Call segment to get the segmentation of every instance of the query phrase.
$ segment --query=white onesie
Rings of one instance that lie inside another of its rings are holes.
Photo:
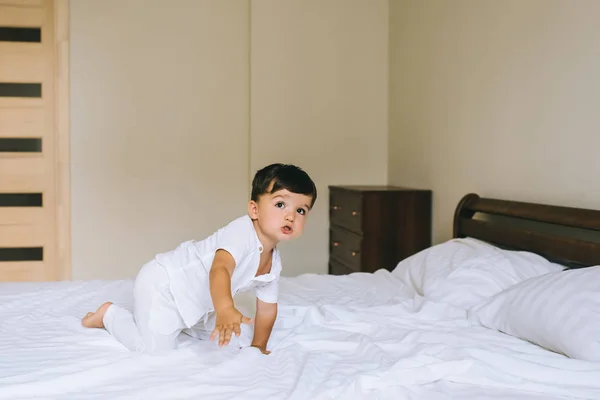
[[[276,303],[278,296],[278,283],[282,267],[278,250],[274,249],[271,269],[268,274],[256,276],[263,247],[257,235],[250,217],[246,215],[233,221],[203,240],[183,242],[172,251],[156,255],[154,259],[142,267],[134,283],[134,309],[132,313],[114,304],[110,306],[104,317],[105,328],[120,342],[131,351],[154,353],[177,348],[177,337],[181,331],[198,325],[207,327],[208,319],[214,309],[210,294],[209,273],[217,249],[224,249],[232,255],[237,263],[231,278],[232,297],[239,291],[254,290],[257,298],[266,303]]]

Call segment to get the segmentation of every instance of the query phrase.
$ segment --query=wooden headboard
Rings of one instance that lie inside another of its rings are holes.
[[[470,237],[485,241],[506,249],[529,251],[540,255],[554,262],[573,268],[600,265],[600,228],[600,211],[494,199],[482,198],[475,194],[467,194],[461,200],[455,209],[453,232],[453,238]]]

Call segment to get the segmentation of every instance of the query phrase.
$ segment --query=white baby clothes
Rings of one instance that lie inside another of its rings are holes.
[[[165,267],[170,283],[170,289],[177,307],[185,324],[189,328],[193,326],[209,312],[214,310],[209,288],[209,274],[215,254],[218,249],[223,249],[230,253],[234,259],[236,264],[231,280],[232,296],[239,291],[254,290],[257,297],[264,302],[271,303],[277,302],[278,294],[278,283],[282,267],[279,251],[274,249],[270,273],[260,276],[256,276],[260,261],[260,255],[264,248],[257,235],[251,218],[246,215],[233,221],[203,240],[199,241],[188,241],[181,244],[173,251],[156,255],[156,261]]]
[[[282,268],[279,251],[274,248],[271,268],[268,274],[256,276],[260,261],[260,256],[264,249],[257,235],[252,220],[246,215],[233,221],[203,240],[183,242],[172,251],[159,254],[141,269],[134,286],[134,314],[114,304],[109,308],[104,318],[104,323],[107,329],[115,338],[132,351],[155,352],[176,348],[178,335],[184,328],[187,332],[191,327],[207,329],[210,324],[209,317],[215,313],[210,292],[209,274],[216,251],[222,249],[230,253],[234,259],[236,264],[231,280],[232,297],[238,293],[253,290],[257,298],[266,303],[276,303],[278,296],[278,282]]]
[[[151,261],[142,267],[138,274],[134,284],[133,295],[133,313],[115,304],[111,305],[106,312],[103,319],[105,327],[109,333],[129,350],[134,351],[155,354],[177,348],[177,336],[185,326],[177,309],[169,290],[168,278],[164,268],[155,261]]]

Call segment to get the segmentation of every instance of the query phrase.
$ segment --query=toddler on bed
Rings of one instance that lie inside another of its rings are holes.
[[[277,246],[280,241],[295,239],[302,234],[306,218],[317,198],[316,186],[306,172],[294,165],[272,164],[258,171],[253,179],[251,198],[248,204],[248,214],[236,219],[203,240],[183,242],[170,252],[159,254],[142,267],[135,280],[133,292],[133,313],[107,301],[97,311],[88,313],[82,320],[83,326],[91,328],[106,328],[111,335],[131,351],[157,353],[177,348],[177,337],[182,331],[195,337],[191,328],[210,331],[209,318],[216,323],[209,340],[218,339],[219,346],[228,345],[233,334],[239,337],[242,323],[248,324],[253,322],[234,307],[233,297],[237,292],[253,289],[257,298],[252,345],[268,355],[267,345],[277,314],[278,282],[282,266]]]

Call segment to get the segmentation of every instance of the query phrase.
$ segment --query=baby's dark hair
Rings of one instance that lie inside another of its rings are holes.
[[[253,179],[252,184],[251,200],[258,201],[260,196],[269,193],[273,193],[279,190],[285,189],[293,193],[311,196],[312,200],[310,206],[312,209],[317,197],[317,190],[315,184],[306,172],[297,166],[288,164],[275,163],[267,166],[257,171]],[[270,192],[268,191],[272,181],[273,185]]]

